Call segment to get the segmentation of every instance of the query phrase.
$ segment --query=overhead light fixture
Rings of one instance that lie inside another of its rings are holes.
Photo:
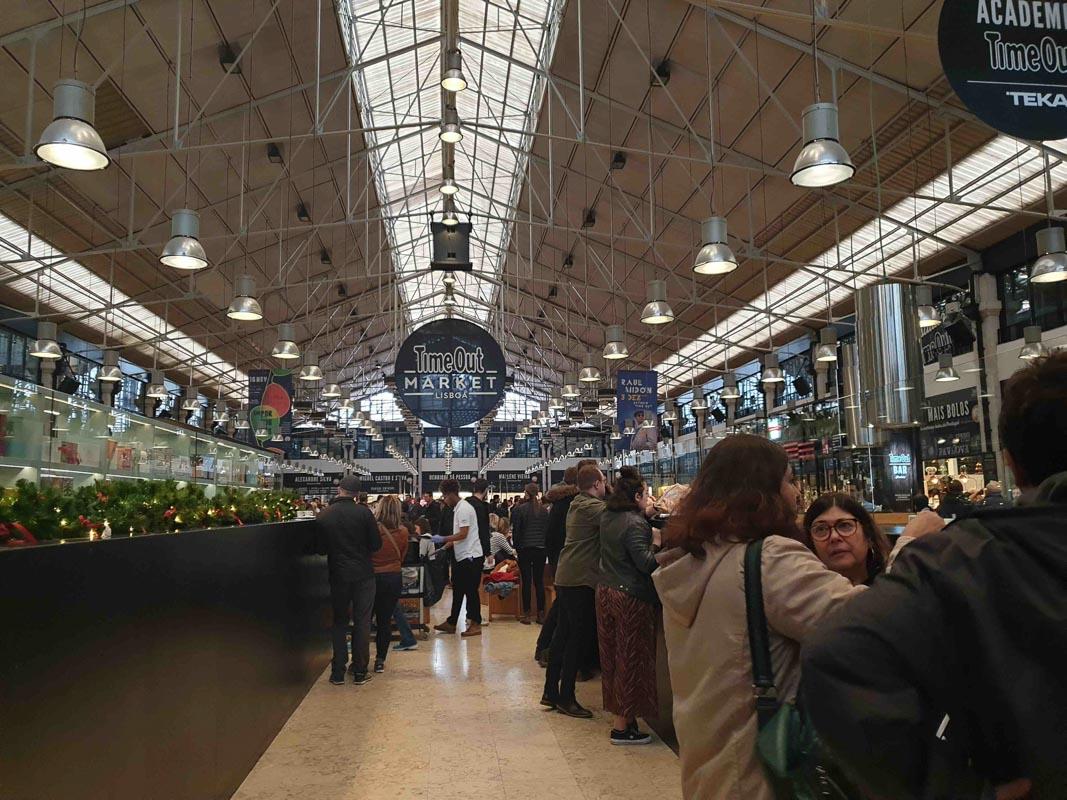
[[[105,350],[103,353],[103,362],[97,374],[97,379],[102,382],[117,382],[123,380],[124,375],[119,365],[119,355],[117,351],[113,350]]]
[[[300,358],[300,351],[295,339],[295,333],[294,326],[290,323],[281,323],[278,327],[278,338],[272,350],[271,355],[276,358],[283,360],[295,360]]]
[[[307,382],[317,382],[323,380],[323,373],[318,361],[318,356],[315,350],[309,348],[304,355],[301,369],[298,375],[298,379]]]
[[[737,386],[737,379],[734,373],[729,373],[724,376],[723,383],[723,387],[720,393],[720,400],[727,401],[737,400],[742,398]]]
[[[818,362],[828,363],[837,361],[837,333],[835,328],[828,326],[820,330],[819,337],[819,343],[816,347],[815,352],[815,361]]]
[[[616,151],[609,166],[611,170],[621,170],[627,165],[627,157],[624,151]]]
[[[233,45],[228,42],[222,42],[219,46],[219,63],[224,72],[228,74],[241,74],[241,68],[237,58],[237,53]]]
[[[635,430],[632,424],[628,422],[623,429],[622,434],[627,436],[631,436],[635,434]]]
[[[457,305],[457,298],[455,297],[453,284],[446,284],[444,290],[444,296],[442,302],[443,306],[453,306]]]
[[[702,246],[695,259],[693,269],[697,274],[717,275],[726,274],[738,268],[737,260],[732,250],[727,243],[727,221],[724,217],[713,216],[704,220],[701,227],[701,234]]]
[[[446,91],[454,93],[464,91],[468,85],[462,71],[462,57],[461,52],[457,49],[447,51],[445,58],[445,70],[442,76],[441,83],[441,87]]]
[[[47,360],[55,360],[61,358],[63,354],[58,341],[58,329],[56,323],[49,321],[37,321],[37,337],[30,351],[30,355],[37,358]]]
[[[561,396],[565,399],[575,399],[580,397],[580,390],[578,384],[577,376],[573,373],[569,373],[565,375],[561,392]]]
[[[384,438],[382,432],[376,428],[371,436],[372,441],[381,442]]]
[[[595,364],[592,350],[587,350],[585,364],[580,371],[578,377],[578,381],[584,383],[598,383],[601,379],[601,373],[599,367]]]
[[[1027,326],[1024,330],[1024,335],[1025,343],[1020,353],[1020,359],[1031,361],[1050,355],[1048,349],[1042,342],[1042,329],[1038,326]]]
[[[941,325],[941,317],[933,303],[932,292],[932,287],[925,285],[920,285],[915,288],[915,297],[917,309],[918,321],[920,329],[930,329]]]
[[[269,163],[278,164],[283,164],[283,158],[280,147],[277,143],[272,142],[267,144],[267,155]]]
[[[647,296],[648,300],[642,312],[641,321],[646,324],[657,325],[669,323],[674,320],[674,313],[667,301],[666,284],[663,280],[653,280],[648,283]]]
[[[694,396],[690,408],[694,411],[704,411],[708,409],[708,404],[702,392],[694,391]]]
[[[311,215],[305,203],[299,202],[296,208],[296,216],[299,221],[307,223],[311,222]]]
[[[235,284],[234,297],[227,311],[227,317],[241,321],[257,321],[263,318],[262,308],[255,296],[255,282],[251,275],[244,274],[237,277]]]
[[[341,397],[342,391],[338,381],[338,377],[336,372],[331,372],[328,376],[326,382],[322,388],[321,397],[325,399],[335,399]]]
[[[169,395],[165,382],[163,371],[154,368],[151,372],[150,381],[146,390],[146,396],[155,399],[166,399]]]
[[[783,383],[785,379],[784,373],[779,365],[779,360],[777,354],[773,353],[767,353],[763,359],[763,365],[760,380],[764,383]]]
[[[440,128],[439,137],[441,141],[445,143],[456,144],[463,140],[463,135],[458,114],[455,108],[450,106],[446,108]]]
[[[673,401],[667,400],[665,404],[664,412],[661,417],[664,422],[673,422],[678,419],[676,406]]]
[[[557,392],[553,392],[549,401],[549,409],[555,411],[560,411],[565,409],[566,405],[560,394]]]
[[[1065,238],[1064,229],[1060,227],[1050,227],[1036,231],[1036,236],[1038,256],[1033,265],[1030,274],[1030,281],[1036,283],[1053,283],[1067,280],[1067,247],[1065,247]]]
[[[164,246],[159,259],[164,265],[181,270],[198,270],[208,266],[208,261],[203,247],[199,240],[200,229],[198,212],[188,209],[180,209],[173,212],[171,220],[171,236]]]
[[[320,263],[327,266],[332,265],[332,258],[330,253],[328,249],[324,248],[320,252]]]
[[[630,356],[625,338],[625,332],[623,326],[619,325],[611,325],[606,327],[605,338],[606,339],[603,354],[603,358],[612,360],[624,359]]]
[[[450,196],[446,196],[444,203],[442,218],[442,224],[451,227],[459,224],[459,219],[454,200]]]
[[[247,411],[242,404],[242,407],[233,414],[235,430],[246,430],[250,428],[250,425],[247,416]]]
[[[442,171],[442,183],[440,187],[440,192],[445,195],[454,195],[459,192],[459,187],[456,183],[454,177],[454,167],[451,165],[446,165]]]
[[[34,149],[35,154],[43,161],[58,167],[81,171],[92,171],[106,168],[111,163],[104,144],[94,125],[95,89],[88,84],[72,79],[61,79],[55,84],[53,92],[53,120],[44,130]]]
[[[183,411],[198,411],[200,408],[200,403],[198,397],[198,387],[191,384],[186,387],[183,401],[181,406]]]
[[[953,357],[951,353],[942,353],[939,357],[938,363],[939,367],[934,378],[936,382],[952,382],[960,380],[960,377],[953,365]]]
[[[803,112],[802,121],[804,144],[796,159],[790,181],[798,187],[807,188],[829,187],[850,179],[856,171],[848,154],[839,141],[838,109],[835,103],[821,102],[807,107]]]
[[[442,283],[446,285],[455,285],[457,280],[454,272],[450,271],[447,271],[442,278]]]

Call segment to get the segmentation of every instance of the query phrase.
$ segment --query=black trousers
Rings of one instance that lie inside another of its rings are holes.
[[[577,671],[592,642],[596,642],[595,603],[595,593],[592,587],[557,587],[556,604],[559,608],[558,618],[551,646],[544,693],[551,700],[563,703],[574,701]]]
[[[480,625],[482,621],[481,616],[479,592],[482,571],[483,557],[455,561],[453,568],[452,586],[453,596],[451,613],[447,621],[452,625],[457,625],[464,600],[467,602],[466,615],[471,622]]]
[[[546,561],[545,548],[530,548],[518,549],[518,562],[521,578],[521,586],[522,608],[524,614],[529,614],[531,609],[531,586],[536,587],[537,597],[537,610],[543,614],[545,610],[545,595],[544,572]]]
[[[332,671],[334,676],[343,676],[348,662],[348,650],[347,635],[351,608],[352,658],[352,669],[355,674],[367,673],[369,658],[369,645],[372,609],[374,604],[376,587],[374,576],[355,580],[330,579],[333,618],[332,633],[333,652]]]
[[[402,584],[401,573],[383,573],[375,575],[376,591],[374,601],[374,614],[376,629],[376,660],[384,662],[388,653],[392,629],[392,618],[400,597]]]

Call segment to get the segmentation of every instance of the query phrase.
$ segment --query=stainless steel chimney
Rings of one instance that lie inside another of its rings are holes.
[[[865,418],[869,414],[875,419],[865,419],[866,423],[873,423],[877,430],[912,425],[919,420],[924,396],[920,336],[915,298],[910,286],[898,283],[878,283],[858,290],[856,296],[856,314],[859,384],[864,400],[862,404]]]

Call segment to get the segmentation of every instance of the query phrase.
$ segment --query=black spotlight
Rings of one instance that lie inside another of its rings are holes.
[[[797,376],[793,382],[793,386],[798,396],[805,397],[811,393],[811,384],[804,376]]]
[[[610,169],[615,170],[621,170],[626,166],[627,160],[626,154],[622,151],[616,151],[614,154],[610,165]]]
[[[712,407],[711,412],[716,422],[721,423],[726,420],[726,415],[717,407]]]

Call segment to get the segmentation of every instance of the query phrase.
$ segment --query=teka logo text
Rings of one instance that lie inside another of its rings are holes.
[[[1008,91],[1004,94],[1012,100],[1014,106],[1039,107],[1044,108],[1067,107],[1067,95],[1060,93],[1014,91]]]

